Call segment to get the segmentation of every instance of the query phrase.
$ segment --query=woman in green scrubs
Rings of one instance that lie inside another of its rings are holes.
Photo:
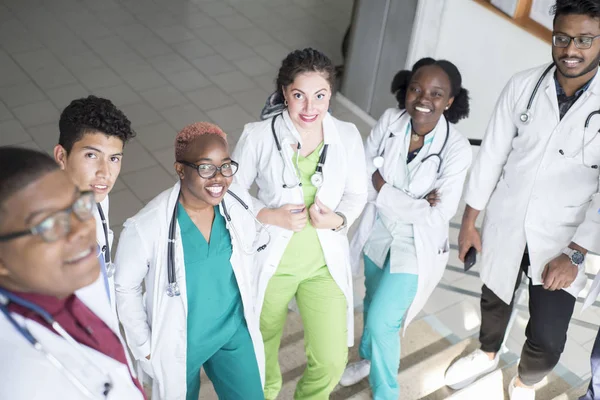
[[[239,166],[230,157],[225,135],[217,126],[206,123],[197,123],[184,128],[176,138],[176,171],[180,179],[179,183],[153,200],[136,216],[127,221],[120,244],[118,256],[122,270],[117,277],[117,305],[133,355],[142,351],[131,344],[150,342],[150,352],[142,361],[142,367],[154,378],[159,399],[180,399],[197,400],[200,392],[200,373],[202,366],[213,384],[219,399],[236,400],[264,400],[261,372],[264,357],[262,341],[253,309],[253,298],[251,289],[253,257],[241,251],[254,241],[251,229],[255,227],[254,217],[231,195],[229,189],[250,205],[251,200],[246,191],[230,186]],[[167,277],[166,256],[156,254],[149,260],[133,259],[146,249],[159,248],[159,244],[167,242],[165,235],[171,219],[175,215],[179,233],[175,238],[174,254],[175,274],[181,292],[179,296],[169,296],[165,290]],[[135,267],[150,265],[145,276],[147,293],[155,310],[148,317],[151,339],[146,341],[140,334],[139,320],[133,311],[128,292],[135,292],[140,283]],[[231,221],[230,225],[226,222],[223,203],[227,205]],[[233,225],[240,236],[231,235],[229,229]],[[132,227],[138,236],[137,243],[132,236]],[[162,215],[170,215],[167,220],[161,221]]]

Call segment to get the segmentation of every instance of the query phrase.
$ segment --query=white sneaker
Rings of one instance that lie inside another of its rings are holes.
[[[493,360],[489,360],[488,354],[479,349],[458,360],[447,369],[445,376],[445,385],[455,390],[461,389],[469,385],[482,376],[496,369],[499,362],[499,357],[498,353]]]
[[[359,382],[370,374],[370,367],[371,365],[369,360],[360,360],[362,361],[352,363],[347,366],[340,380],[340,386],[351,386]]]
[[[519,387],[515,386],[515,383],[517,376],[512,378],[508,388],[509,396],[509,400],[535,400],[535,389],[531,388],[527,388]]]

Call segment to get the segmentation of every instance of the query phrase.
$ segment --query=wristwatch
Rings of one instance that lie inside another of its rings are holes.
[[[340,212],[337,212],[335,213],[341,217],[343,221],[341,225],[336,228],[332,229],[334,232],[338,232],[346,228],[347,224],[347,220],[345,216],[345,215]]]
[[[578,266],[582,265],[583,264],[585,259],[585,255],[581,252],[577,250],[572,249],[568,247],[566,247],[562,252],[569,257],[569,258],[573,265]]]

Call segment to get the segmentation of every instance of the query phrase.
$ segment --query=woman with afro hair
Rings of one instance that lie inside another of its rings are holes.
[[[352,385],[368,376],[375,400],[394,400],[399,398],[397,375],[400,359],[400,328],[409,324],[421,310],[442,276],[449,257],[449,222],[456,212],[461,197],[464,181],[473,155],[468,141],[452,125],[469,114],[469,102],[467,90],[463,88],[460,72],[451,62],[425,58],[418,61],[410,71],[399,71],[392,81],[392,90],[398,101],[398,108],[388,109],[379,120],[366,142],[367,171],[371,181],[369,188],[369,201],[357,232],[351,244],[354,269],[360,264],[360,253],[364,254],[366,296],[364,300],[364,329],[359,351],[363,360],[348,366],[341,380],[342,385]]]

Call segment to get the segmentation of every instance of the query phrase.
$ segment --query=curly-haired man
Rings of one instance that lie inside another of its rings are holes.
[[[108,195],[113,187],[120,172],[124,146],[127,141],[135,136],[128,118],[109,100],[92,96],[74,100],[62,111],[59,122],[59,140],[54,149],[54,159],[82,191],[94,191],[97,206],[94,213],[96,220],[96,235],[99,248],[99,254],[103,275],[111,305],[114,311],[114,285],[112,277],[112,267],[110,251],[113,239],[113,234],[109,227],[108,218],[109,205]]]

